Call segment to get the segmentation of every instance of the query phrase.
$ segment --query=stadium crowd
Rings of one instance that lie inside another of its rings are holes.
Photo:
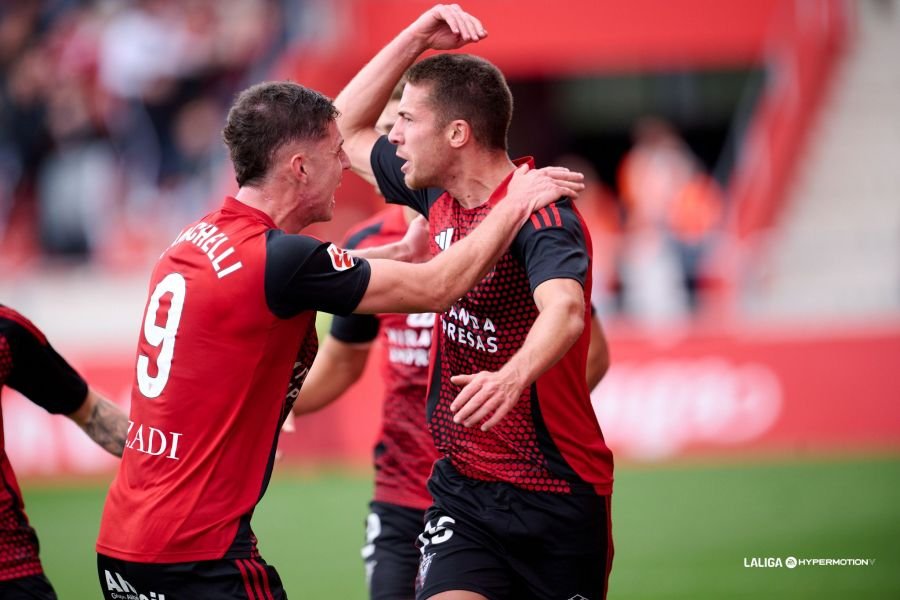
[[[287,46],[329,36],[326,18],[307,0],[239,0],[235,2],[147,0],[128,2],[35,2],[12,0],[0,7],[0,259],[7,268],[58,261],[87,263],[109,269],[148,264],[184,220],[209,210],[208,199],[224,190],[231,178],[220,133],[226,109],[237,91],[268,76]],[[622,160],[617,181],[594,179],[579,205],[594,235],[594,293],[597,310],[605,317],[619,316],[650,325],[681,320],[702,307],[704,261],[722,222],[724,205],[721,188],[709,178],[671,125],[650,118],[636,125],[634,147]],[[579,170],[591,173],[591,164],[575,160]]]
[[[253,81],[263,79],[288,40],[302,40],[302,0],[168,1],[92,2],[11,0],[0,4],[0,237],[6,257],[24,254],[123,264],[136,254],[152,253],[183,219],[206,211],[208,194],[222,179],[221,121],[236,91]]]

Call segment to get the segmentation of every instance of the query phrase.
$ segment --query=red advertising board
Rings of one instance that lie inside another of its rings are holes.
[[[757,333],[746,330],[736,333],[694,334],[679,338],[611,335],[613,366],[591,398],[609,443],[620,460],[652,461],[701,456],[735,456],[757,454],[833,453],[900,449],[900,325],[869,330],[827,333]],[[3,417],[6,435],[6,449],[19,475],[85,474],[110,471],[116,461],[94,446],[76,426],[64,418],[52,417],[9,389],[3,391]],[[379,421],[381,385],[376,364],[370,364],[363,379],[335,404],[320,413],[297,420],[297,431],[282,436],[281,447],[286,462],[334,461],[368,464]],[[134,362],[122,356],[76,355],[72,360],[93,385],[123,405],[127,404]]]
[[[649,460],[701,454],[760,452],[768,453],[833,452],[900,448],[900,375],[895,367],[900,363],[900,330],[809,335],[767,335],[693,336],[663,347],[644,340],[622,340],[613,347],[613,367],[593,395],[594,406],[611,447],[622,457]]]

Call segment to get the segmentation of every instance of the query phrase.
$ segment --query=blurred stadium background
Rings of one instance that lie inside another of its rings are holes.
[[[616,553],[609,598],[900,598],[900,165],[900,7],[894,0],[570,0],[550,6],[537,0],[470,0],[462,6],[483,19],[491,36],[470,50],[497,63],[510,79],[516,102],[510,153],[534,155],[539,163],[561,162],[590,172],[592,187],[578,203],[594,233],[595,300],[611,342],[613,367],[592,398],[618,463],[614,517]],[[290,78],[333,95],[376,50],[431,3],[418,0],[4,0],[0,10],[0,301],[29,315],[97,388],[127,406],[138,330],[150,267],[181,226],[218,204],[234,187],[218,132],[234,92],[261,79]],[[370,486],[368,460],[380,413],[378,371],[370,367],[363,381],[333,407],[298,422],[297,432],[284,437],[275,479],[254,520],[264,556],[281,570],[292,598],[364,598],[359,550]],[[6,450],[23,484],[28,511],[41,539],[45,566],[62,598],[96,598],[93,543],[103,497],[115,465],[71,424],[48,416],[8,389],[2,398]],[[365,184],[348,174],[338,193],[336,219],[314,233],[335,239],[381,202]],[[787,557],[876,559],[867,566],[747,567],[752,561]]]

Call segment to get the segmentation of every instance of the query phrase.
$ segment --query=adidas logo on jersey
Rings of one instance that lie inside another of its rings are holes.
[[[434,238],[437,245],[442,251],[447,250],[451,244],[453,236],[455,229],[451,227],[442,231]]]

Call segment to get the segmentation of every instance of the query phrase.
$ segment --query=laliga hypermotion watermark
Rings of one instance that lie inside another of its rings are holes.
[[[743,564],[744,568],[782,568],[793,569],[803,567],[865,567],[874,566],[876,562],[875,558],[840,557],[824,558],[817,557],[811,558],[788,556],[784,558],[771,557],[743,557]]]

